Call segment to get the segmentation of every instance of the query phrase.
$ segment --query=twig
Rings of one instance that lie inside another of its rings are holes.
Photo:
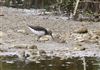
[[[74,16],[75,16],[78,6],[78,5],[80,1],[81,0],[77,0],[76,5],[74,9],[73,17]]]
[[[84,70],[86,70],[86,62],[85,57],[82,58],[83,62],[83,66]]]

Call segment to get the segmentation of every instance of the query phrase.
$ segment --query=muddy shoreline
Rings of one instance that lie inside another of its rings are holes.
[[[38,10],[33,9],[27,10],[28,9],[23,9],[9,8],[1,6],[0,9],[4,15],[5,16],[0,16],[0,56],[11,55],[16,55],[19,57],[23,57],[23,55],[30,55],[29,59],[37,56],[43,56],[43,55],[59,57],[63,58],[72,57],[100,57],[100,22],[92,22],[84,21],[82,22],[70,20],[69,21],[67,17],[49,15],[39,15],[44,12],[42,12]],[[27,24],[33,25],[37,26],[36,25],[42,26],[48,29],[53,31],[53,34],[56,39],[57,40],[52,40],[51,38],[47,36],[48,37],[43,37],[41,42],[37,42],[36,40],[36,36],[27,28]],[[87,29],[89,31],[86,33],[80,33],[82,34],[78,33]],[[82,30],[81,27],[85,28],[87,28]],[[29,47],[32,47],[33,44],[33,48],[30,49]],[[34,50],[34,46],[36,47]],[[78,30],[79,29],[81,30]]]

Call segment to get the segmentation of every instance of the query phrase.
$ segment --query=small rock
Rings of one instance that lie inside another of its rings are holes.
[[[36,45],[33,45],[29,46],[29,49],[37,49],[37,46]]]
[[[17,30],[18,33],[22,33],[27,35],[28,33],[24,30]]]
[[[97,34],[96,36],[95,34],[90,38],[93,40],[95,40],[99,38]]]
[[[46,52],[43,50],[41,50],[39,51],[40,55],[46,55]]]
[[[4,32],[0,31],[0,38],[1,38],[6,34]]]
[[[47,35],[42,37],[38,40],[41,41],[47,41],[51,39],[51,38],[52,37]]]
[[[77,33],[81,33],[79,34],[84,33],[88,33],[88,29],[85,27],[81,27],[77,29],[73,32]]]
[[[21,44],[19,45],[14,45],[15,48],[20,49],[25,49],[29,46],[25,44]]]
[[[86,48],[84,47],[79,50],[83,51],[87,49]]]
[[[100,36],[100,30],[96,30],[95,33],[96,35]]]
[[[1,12],[0,11],[0,16],[4,16],[5,15]]]
[[[76,44],[74,48],[72,49],[76,51],[82,51],[87,49],[81,45],[83,44]]]

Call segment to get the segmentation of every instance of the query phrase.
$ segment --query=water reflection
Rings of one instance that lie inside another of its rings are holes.
[[[62,60],[59,58],[57,57],[50,60],[50,59],[43,60],[38,60],[41,62],[39,63],[33,62],[27,63],[23,61],[14,61],[14,63],[10,63],[4,62],[2,61],[4,60],[0,61],[0,70],[86,70],[84,68],[84,64],[82,58],[70,58]],[[90,57],[85,57],[86,69],[87,70],[100,70],[100,58]]]

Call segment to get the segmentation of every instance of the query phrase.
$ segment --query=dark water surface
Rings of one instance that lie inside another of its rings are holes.
[[[60,58],[56,57],[52,59],[41,60],[40,59],[38,63],[34,62],[31,62],[27,63],[23,61],[24,62],[20,61],[16,61],[13,63],[11,63],[3,62],[1,59],[0,64],[0,70],[100,70],[100,58],[92,57],[85,57],[85,61],[81,58],[70,58],[61,60]]]

